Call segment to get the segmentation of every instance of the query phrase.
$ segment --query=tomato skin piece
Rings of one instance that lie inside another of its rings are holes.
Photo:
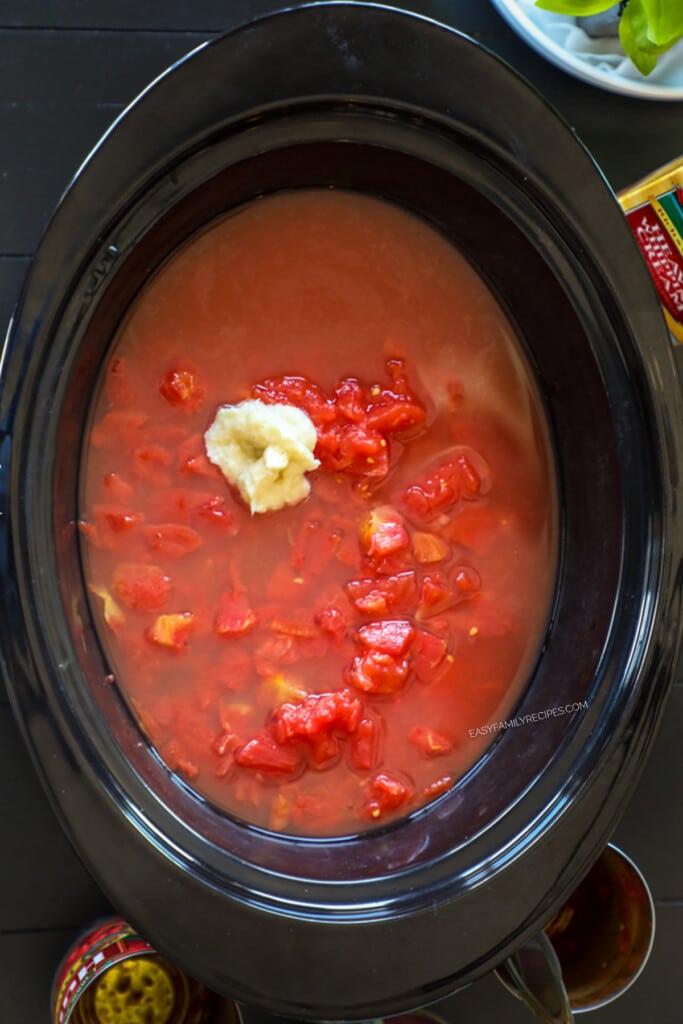
[[[284,746],[278,743],[268,730],[264,730],[235,750],[233,756],[235,763],[242,767],[273,775],[291,775],[299,772],[303,766],[303,759],[301,751],[292,746]]]
[[[382,620],[361,626],[358,632],[358,638],[363,646],[369,649],[399,657],[406,653],[415,635],[415,629],[408,620]]]
[[[397,810],[404,805],[413,797],[413,786],[387,771],[379,771],[367,784],[364,791],[364,802],[361,809],[360,816],[366,819],[377,820],[387,813]]]
[[[130,374],[130,369],[126,358],[115,354],[110,360],[107,367],[104,387],[110,406],[124,406],[132,404],[136,397]]]
[[[165,400],[174,407],[180,407],[189,412],[197,411],[203,403],[205,393],[198,376],[192,369],[172,369],[166,374],[159,383],[159,391]]]
[[[172,580],[158,567],[153,565],[124,563],[118,566],[115,571],[112,588],[115,594],[123,603],[132,608],[147,611],[155,611],[163,607],[172,589]]]
[[[187,646],[188,639],[193,629],[195,622],[195,616],[189,612],[182,613],[164,614],[157,617],[154,624],[147,632],[147,636],[154,644],[176,650],[181,650]]]
[[[258,617],[256,613],[250,606],[244,594],[233,591],[224,594],[215,613],[214,622],[214,630],[218,635],[227,637],[242,636],[254,629],[258,624]]]
[[[412,538],[412,549],[416,561],[421,564],[431,564],[440,562],[446,560],[450,553],[450,548],[447,542],[440,537],[434,534],[420,531],[415,531]]]
[[[178,558],[190,553],[200,546],[202,542],[200,535],[192,528],[184,524],[176,523],[162,523],[160,524],[153,524],[143,527],[143,535],[148,546],[151,550],[172,558]]]
[[[416,725],[409,732],[408,737],[409,741],[413,744],[422,752],[429,757],[437,756],[449,753],[453,748],[453,743],[449,736],[438,730],[428,727]]]
[[[369,650],[355,657],[347,668],[345,675],[346,681],[363,692],[373,694],[388,695],[396,693],[403,689],[410,670],[410,663],[408,659],[395,657],[385,652],[374,650]]]

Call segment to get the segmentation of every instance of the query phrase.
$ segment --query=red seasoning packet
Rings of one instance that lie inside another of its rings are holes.
[[[683,158],[678,158],[621,192],[618,197],[656,286],[666,319],[675,343],[683,343]]]

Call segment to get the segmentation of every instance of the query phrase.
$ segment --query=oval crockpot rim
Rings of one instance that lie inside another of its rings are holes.
[[[591,855],[585,851],[583,854],[583,858],[584,862],[585,862],[587,858]],[[334,6],[338,6],[342,8],[345,8],[349,5],[331,5]],[[668,506],[671,506],[671,495],[668,504]],[[332,16],[332,15],[328,13],[327,12],[325,16]],[[446,30],[447,32],[451,32],[451,30]],[[386,12],[386,11],[387,10],[383,9],[382,10]],[[408,16],[406,15],[400,15],[403,16]],[[595,168],[594,170],[593,168],[594,172],[595,174]],[[663,461],[664,459],[664,454],[663,456]],[[347,13],[347,11],[344,12]],[[189,58],[184,58],[187,59]]]
[[[68,718],[69,712],[68,703],[73,702],[75,696],[80,708],[79,717],[87,715],[88,721],[88,728],[78,741],[74,733],[72,744],[76,750],[88,751],[88,732],[98,733],[100,738],[97,747],[97,755],[92,761],[91,770],[95,773],[103,751],[113,753],[119,761],[118,767],[111,770],[112,779],[121,780],[128,763],[125,755],[121,755],[115,743],[108,742],[109,737],[107,724],[97,717],[97,712],[95,707],[86,704],[87,692],[72,693],[70,688],[68,693],[62,694],[62,711]],[[60,401],[58,377],[66,367],[68,377],[70,365],[68,361],[63,363],[63,350],[58,346],[56,350],[57,372],[52,366],[52,375],[48,374],[49,383],[45,384],[43,378],[45,367],[39,361],[35,363],[40,376],[37,380],[38,385],[43,388],[42,398],[46,401],[50,401],[54,397],[56,407]],[[374,835],[373,843],[377,838],[377,832],[355,836],[344,836],[318,840],[304,837],[292,837],[270,834],[269,839],[276,842],[313,845],[320,846],[364,843],[370,835]],[[33,443],[32,451],[47,460],[40,467],[32,466],[33,471],[40,470],[32,475],[41,480],[48,476],[50,463],[52,458],[50,445],[46,446],[41,443],[40,449],[37,443],[38,437],[43,440],[41,431],[38,427],[38,434]],[[146,831],[150,834],[158,830],[159,821],[153,822],[146,819],[142,809],[142,801],[138,802],[128,801],[129,806],[128,813],[131,820],[135,819],[137,814],[140,831]],[[42,628],[47,629],[51,626],[47,612],[51,602],[43,596],[41,613],[39,619]],[[372,876],[353,879],[358,884],[372,883],[376,885],[380,878],[385,875],[387,871],[381,871],[378,876]],[[573,749],[581,742],[575,737],[567,736],[562,739],[562,748],[570,745]],[[34,567],[44,564],[45,558],[40,556],[35,551],[29,561]],[[39,584],[36,590],[40,590],[40,583],[46,578],[44,573],[29,573],[29,578],[35,578]],[[581,725],[581,731],[585,736],[593,727],[592,721],[587,721]],[[488,831],[494,827],[499,816],[482,826],[481,833]],[[549,814],[549,807],[541,803],[537,809],[537,818],[543,813]],[[553,802],[566,801],[567,797],[553,791]],[[58,629],[53,637],[55,650],[59,645],[60,634]],[[66,665],[69,660],[69,651],[63,650],[61,661]],[[407,869],[414,873],[422,865],[414,864],[408,864]],[[312,881],[311,875],[305,874],[298,878],[298,882],[305,879],[308,884]],[[415,817],[431,814],[431,809],[425,809],[416,813]],[[354,132],[349,131],[344,143],[349,144],[351,138],[355,137]],[[388,832],[394,834],[398,824],[388,825]],[[469,848],[476,840],[476,836],[471,836],[467,839]],[[261,866],[269,874],[274,870],[272,866]],[[41,405],[40,395],[37,395],[35,401],[37,408]],[[331,882],[334,889],[334,879],[327,878],[318,880]],[[538,777],[533,783],[538,789],[539,783]],[[26,407],[30,408],[33,403],[32,397]],[[28,470],[24,475],[30,478],[32,474]],[[354,914],[362,912],[359,905]],[[262,830],[256,830],[257,834],[262,835]],[[521,215],[521,208],[517,207],[517,212]],[[26,395],[30,395],[31,391],[27,388]],[[80,289],[76,289],[78,295],[82,294]],[[595,710],[593,710],[592,718],[596,717]],[[162,813],[166,808],[161,803]],[[44,673],[50,672],[46,666]],[[192,832],[191,826],[188,825],[189,832]],[[519,800],[525,798],[520,794]],[[386,856],[386,850],[381,856]],[[558,759],[561,754],[558,750]],[[491,747],[486,756],[491,752]],[[46,556],[43,550],[42,556]],[[288,122],[290,116],[288,111]],[[191,835],[187,837],[191,840]],[[76,722],[81,725],[84,723]],[[29,449],[31,444],[29,440]]]

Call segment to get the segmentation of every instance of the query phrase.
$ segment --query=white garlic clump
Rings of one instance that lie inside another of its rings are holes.
[[[314,425],[306,413],[295,407],[283,404],[268,405],[259,400],[247,400],[235,405],[221,406],[204,436],[208,459],[219,467],[228,481],[237,488],[253,514],[276,510],[302,501],[310,493],[310,484],[305,474],[319,467],[319,461],[312,455],[317,439]]]

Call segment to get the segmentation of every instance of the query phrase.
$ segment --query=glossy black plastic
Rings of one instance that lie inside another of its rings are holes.
[[[525,82],[474,42],[424,19],[378,6],[331,3],[282,12],[205,46],[162,77],[122,116],[76,176],[42,242],[7,339],[2,365],[1,426],[2,666],[15,710],[53,804],[74,844],[111,900],[161,952],[217,991],[285,1015],[311,1019],[360,1019],[395,1012],[432,1001],[488,971],[551,916],[600,852],[622,811],[650,749],[672,678],[681,595],[681,532],[675,498],[682,442],[675,371],[656,296],[620,209],[592,160],[557,116]],[[170,774],[146,743],[106,675],[108,671],[89,616],[76,535],[79,456],[89,405],[111,336],[133,296],[159,263],[199,226],[240,202],[280,189],[323,185],[359,189],[405,205],[443,230],[483,274],[517,325],[536,371],[553,434],[561,500],[561,561],[552,622],[517,717],[585,702],[587,708],[503,731],[477,769],[439,801],[397,826],[363,836],[323,841],[282,838],[241,825],[216,812]]]

